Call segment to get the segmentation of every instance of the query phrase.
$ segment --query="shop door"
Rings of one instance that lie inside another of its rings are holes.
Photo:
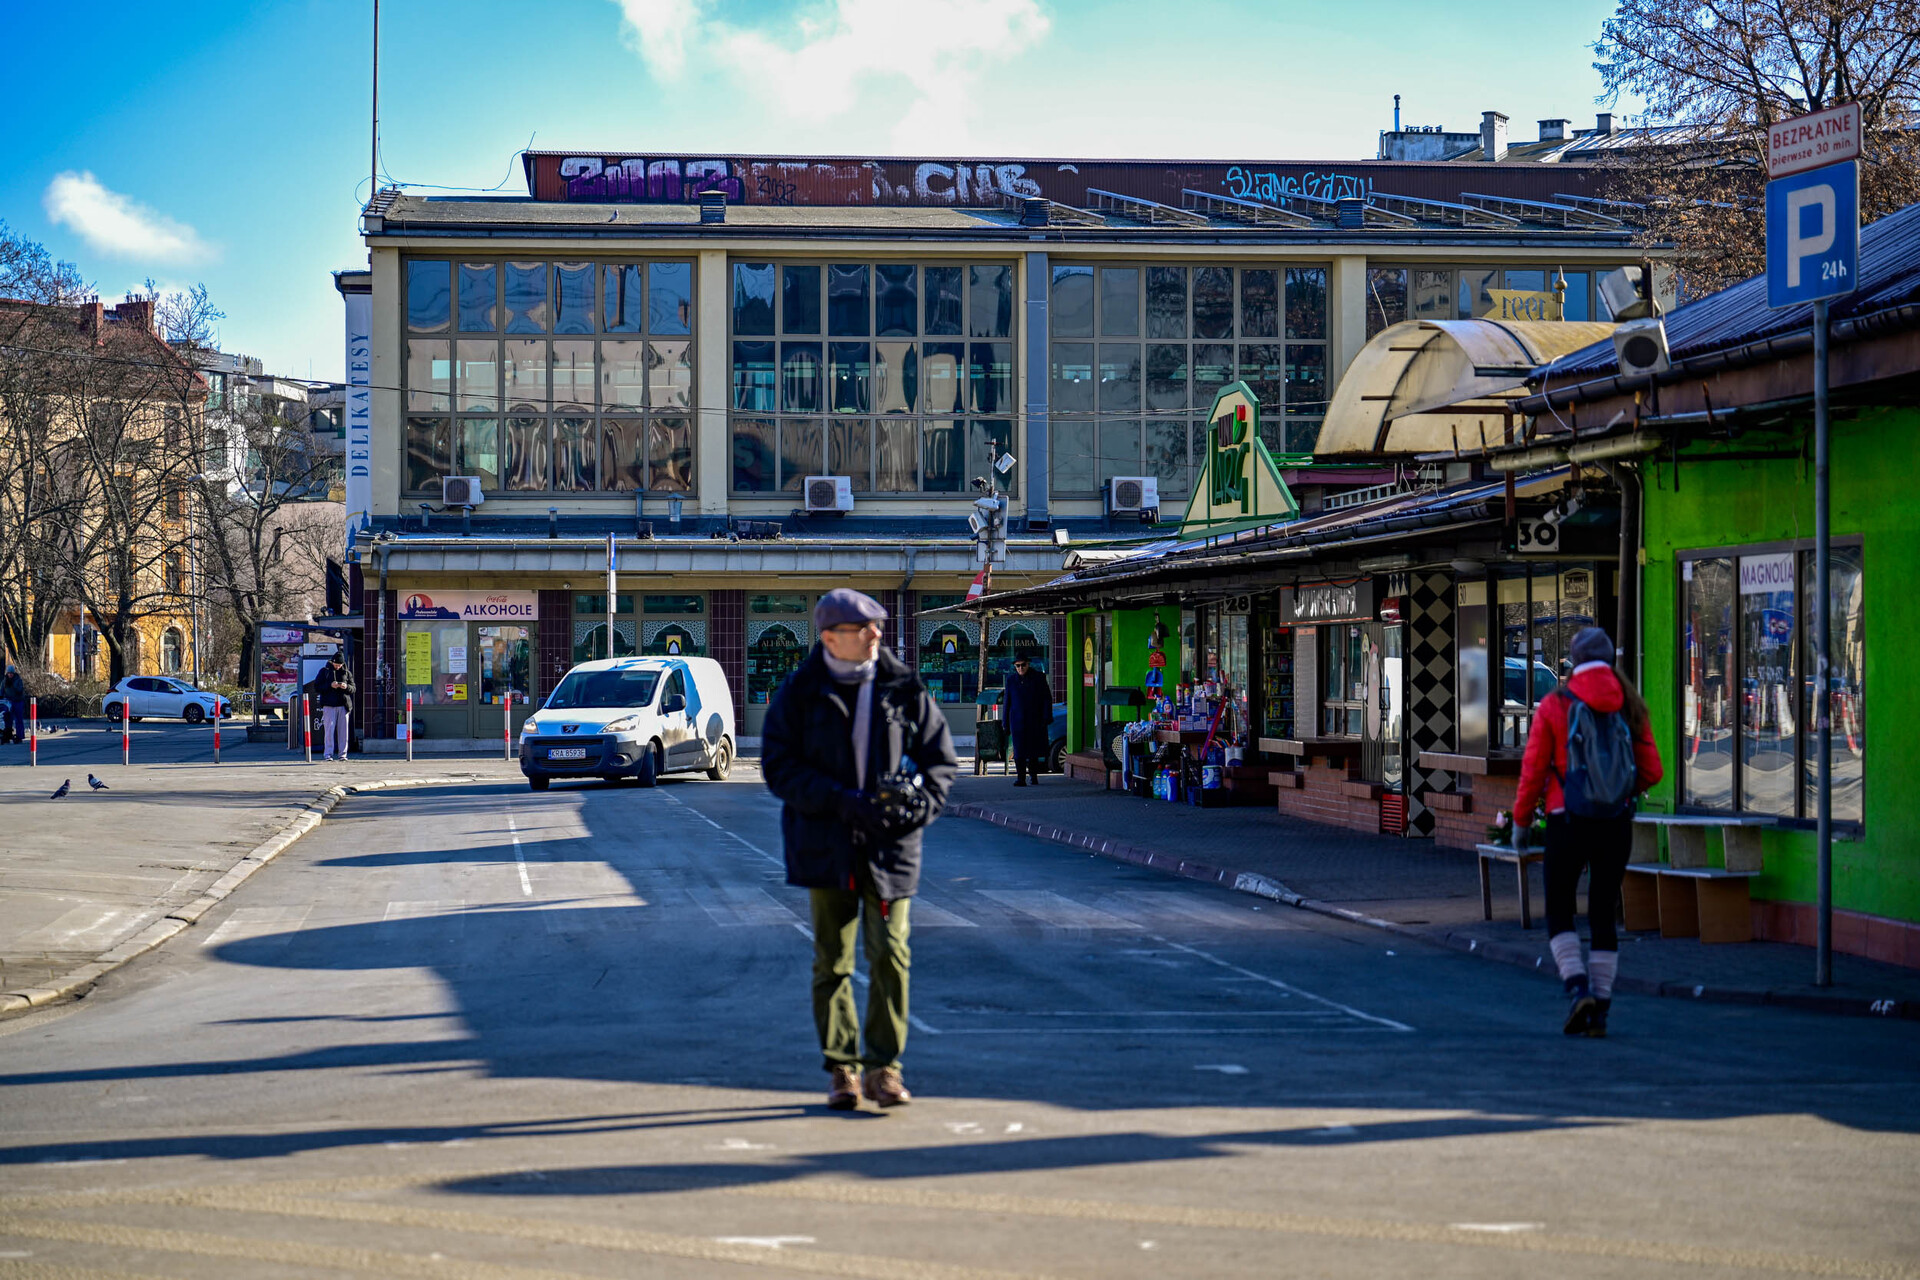
[[[502,716],[511,716],[511,727],[515,735],[531,711],[533,658],[531,629],[521,625],[483,625],[475,627],[470,698],[473,737],[488,741],[500,741],[506,728]]]

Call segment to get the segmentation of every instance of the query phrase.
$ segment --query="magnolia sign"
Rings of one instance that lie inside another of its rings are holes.
[[[1777,554],[1739,557],[1740,594],[1744,595],[1771,594],[1778,592],[1792,592],[1795,588],[1795,556],[1791,551]]]
[[[398,617],[404,620],[434,619],[513,622],[538,620],[537,591],[486,592],[449,590],[411,593],[401,601]]]

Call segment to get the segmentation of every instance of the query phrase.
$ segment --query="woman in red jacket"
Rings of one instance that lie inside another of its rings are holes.
[[[1632,806],[1614,817],[1591,817],[1568,813],[1563,787],[1568,768],[1569,715],[1575,700],[1601,716],[1624,714],[1632,734],[1636,795],[1661,781],[1663,770],[1645,702],[1612,664],[1615,649],[1603,629],[1589,626],[1576,634],[1568,652],[1574,668],[1568,681],[1536,706],[1523,761],[1514,809],[1515,831],[1526,828],[1542,801],[1547,811],[1544,865],[1550,950],[1572,1003],[1563,1032],[1604,1037],[1618,958],[1616,910],[1632,842]],[[1583,869],[1589,872],[1588,913],[1591,936],[1591,960],[1583,964],[1580,939],[1574,925],[1578,881]]]

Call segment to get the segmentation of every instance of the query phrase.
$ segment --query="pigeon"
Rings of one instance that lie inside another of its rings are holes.
[[[87,775],[87,781],[90,788],[96,791],[110,789],[108,785],[104,782],[99,780],[90,773]]]
[[[69,793],[71,780],[64,780],[60,787],[48,798],[57,800],[64,797]]]

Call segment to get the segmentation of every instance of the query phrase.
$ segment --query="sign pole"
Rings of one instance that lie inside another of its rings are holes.
[[[1830,534],[1829,466],[1830,462],[1829,385],[1829,303],[1823,298],[1813,303],[1814,372],[1815,530],[1815,653],[1814,657],[1816,750],[1817,933],[1815,986],[1832,985],[1832,883],[1831,768],[1832,726],[1829,675],[1831,669]]]

